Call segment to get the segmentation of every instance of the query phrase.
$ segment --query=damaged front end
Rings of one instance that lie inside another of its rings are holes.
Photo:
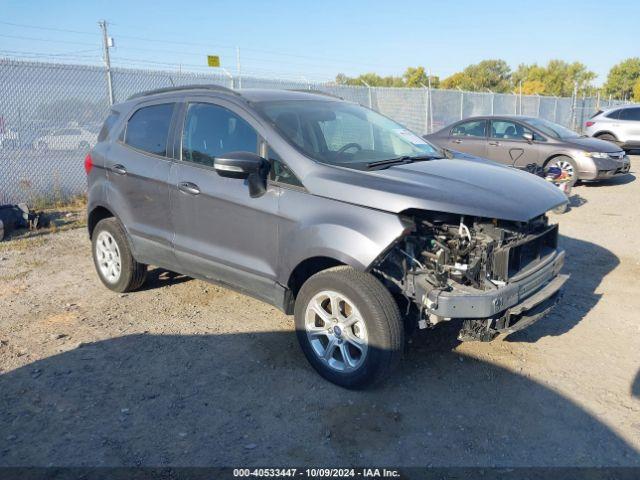
[[[417,312],[417,325],[421,328],[432,327],[442,322],[458,319],[462,321],[459,339],[489,341],[501,333],[511,333],[526,327],[545,315],[557,302],[562,287],[569,276],[560,274],[564,261],[564,251],[558,248],[558,226],[549,224],[546,216],[542,215],[525,222],[520,222],[420,211],[407,211],[401,218],[407,226],[404,234],[372,268],[372,272],[380,278],[392,292],[407,299],[408,309]]]

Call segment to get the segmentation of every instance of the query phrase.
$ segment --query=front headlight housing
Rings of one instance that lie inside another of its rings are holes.
[[[609,158],[609,154],[605,152],[584,152],[584,155],[588,157],[595,158],[603,159],[607,159]]]

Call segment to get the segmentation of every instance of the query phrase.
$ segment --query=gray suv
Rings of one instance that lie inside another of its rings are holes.
[[[297,336],[306,358],[325,379],[349,388],[363,387],[383,377],[400,361],[405,336],[420,328],[431,328],[443,322],[459,322],[459,339],[490,341],[498,334],[520,330],[545,314],[555,304],[567,276],[560,274],[565,252],[558,248],[558,227],[548,223],[545,213],[567,201],[557,188],[535,176],[478,159],[453,159],[415,134],[372,110],[331,96],[306,92],[266,90],[230,90],[211,85],[165,89],[143,93],[113,107],[94,147],[84,162],[88,177],[88,227],[96,270],[104,285],[117,292],[133,291],[143,285],[148,265],[223,284],[274,305],[295,317]]]

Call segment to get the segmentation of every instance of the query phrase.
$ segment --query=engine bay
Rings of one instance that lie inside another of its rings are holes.
[[[401,216],[406,228],[404,234],[381,258],[372,270],[387,286],[394,293],[407,299],[407,311],[412,303],[416,305],[422,314],[427,297],[431,290],[446,292],[456,290],[471,295],[499,289],[513,281],[525,277],[547,258],[557,252],[558,225],[550,225],[545,214],[524,222],[518,222],[431,212],[413,211]],[[437,317],[430,320],[431,325],[450,318]]]

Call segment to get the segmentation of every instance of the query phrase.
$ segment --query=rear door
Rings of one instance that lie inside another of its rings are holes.
[[[634,107],[630,108],[625,108],[620,110],[619,118],[620,130],[621,131],[620,140],[627,142],[636,144],[636,143],[640,144],[640,107]]]
[[[532,163],[538,163],[539,157],[539,148],[536,143],[540,137],[535,137],[534,132],[519,122],[506,119],[502,120],[491,120],[491,124],[489,140],[487,146],[487,158],[494,161],[507,165],[515,166],[519,168],[523,168]],[[524,133],[528,133],[534,136],[534,141],[530,143],[522,137]]]
[[[246,180],[221,177],[213,168],[214,158],[236,151],[247,151],[258,153],[259,137],[247,113],[227,101],[194,98],[186,103],[181,124],[181,135],[177,142],[180,160],[171,171],[171,218],[175,230],[174,245],[177,258],[184,272],[213,279],[233,286],[269,301],[273,301],[277,267],[277,216],[279,188],[270,184],[262,197],[251,198]]]
[[[176,265],[171,244],[173,234],[169,214],[169,189],[167,183],[172,162],[168,154],[169,135],[176,102],[164,100],[142,104],[131,113],[117,141],[113,143],[105,160],[105,167],[108,178],[108,200],[115,213],[123,223],[131,239],[136,259],[141,262],[170,268]]]
[[[485,158],[487,149],[487,129],[488,121],[480,119],[462,122],[455,124],[450,130],[447,145],[450,149]]]

